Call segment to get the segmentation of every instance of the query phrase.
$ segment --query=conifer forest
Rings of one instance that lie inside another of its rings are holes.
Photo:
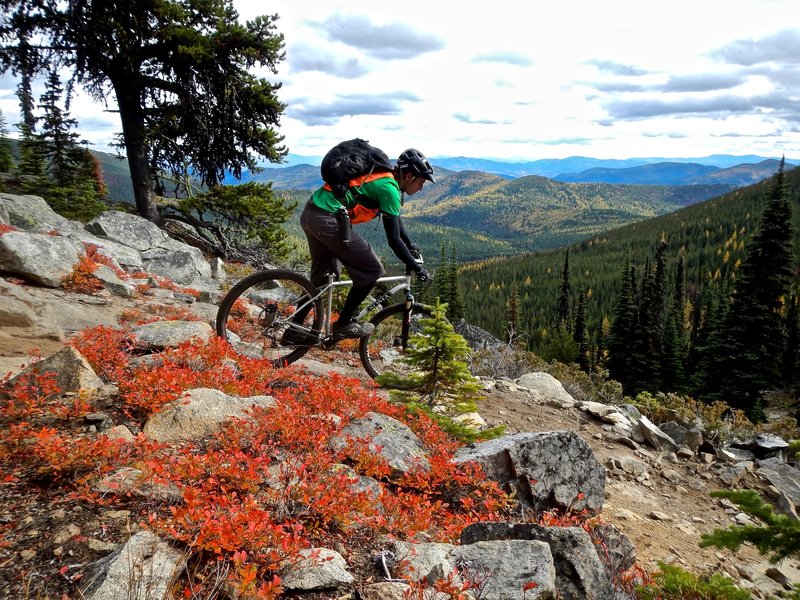
[[[546,358],[579,363],[586,370],[605,369],[630,395],[641,391],[686,393],[707,401],[720,400],[746,411],[751,418],[760,419],[764,390],[780,388],[799,390],[800,378],[798,346],[798,299],[800,287],[800,168],[785,172],[783,166],[771,179],[663,216],[609,232],[563,249],[472,263],[459,270],[458,291],[467,319],[497,336],[521,344]]]

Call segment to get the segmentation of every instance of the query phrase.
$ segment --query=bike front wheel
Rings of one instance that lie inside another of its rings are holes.
[[[359,353],[361,361],[367,373],[373,378],[387,372],[393,372],[402,376],[416,370],[402,360],[413,343],[412,335],[422,332],[421,319],[432,317],[430,309],[423,305],[414,302],[409,310],[403,303],[387,307],[377,313],[370,321],[375,327],[374,332],[367,337],[361,338],[359,346]]]
[[[321,299],[311,300],[315,293],[315,288],[308,279],[297,273],[287,270],[268,270],[255,273],[241,280],[230,289],[220,304],[216,320],[216,331],[219,336],[225,338],[238,353],[250,358],[267,359],[277,368],[300,359],[319,338],[322,320]]]

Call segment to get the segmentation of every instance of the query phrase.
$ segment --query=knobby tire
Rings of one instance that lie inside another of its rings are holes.
[[[377,313],[369,320],[375,327],[375,331],[369,336],[361,338],[359,345],[359,353],[362,364],[366,371],[373,379],[386,372],[392,371],[401,375],[413,369],[400,361],[405,354],[408,344],[409,338],[421,330],[419,319],[433,317],[430,308],[414,302],[410,310],[410,326],[408,331],[404,333],[403,328],[403,318],[406,311],[405,303],[388,306]]]
[[[295,313],[300,302],[306,301],[307,295],[315,293],[315,288],[307,278],[293,271],[277,269],[257,272],[241,280],[231,288],[220,303],[216,320],[216,334],[228,341],[237,352],[247,357],[268,359],[276,367],[284,366],[297,360],[309,351],[311,345],[284,346],[280,343],[287,326],[285,322]],[[322,302],[318,297],[302,324],[302,330],[315,332],[319,336],[322,320]]]

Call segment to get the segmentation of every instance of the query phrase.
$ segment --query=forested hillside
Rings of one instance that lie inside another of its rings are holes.
[[[498,177],[470,171],[463,171],[454,174],[435,186],[427,186],[419,195],[408,201],[404,214],[420,222],[459,228],[483,234],[496,239],[509,241],[523,249],[544,249],[562,246],[587,238],[602,231],[667,213],[731,190],[729,186],[631,186],[604,184],[578,184],[564,183],[538,176],[528,176],[506,181]],[[435,188],[446,185],[456,191],[442,195]]]
[[[673,274],[679,254],[684,257],[688,294],[695,294],[708,282],[719,276],[726,266],[742,258],[745,243],[759,223],[764,206],[768,180],[674,212],[605,232],[569,246],[570,279],[573,292],[587,291],[587,318],[592,331],[611,316],[615,295],[627,256],[631,259],[632,266],[640,272],[654,259],[656,248],[660,240],[665,240],[667,266]],[[460,280],[468,320],[502,337],[506,320],[506,306],[515,280],[519,291],[523,329],[534,339],[555,324],[566,248],[552,250],[472,263],[462,268]],[[795,273],[800,274],[800,259],[797,251],[800,247],[800,169],[794,169],[784,174],[793,211]]]

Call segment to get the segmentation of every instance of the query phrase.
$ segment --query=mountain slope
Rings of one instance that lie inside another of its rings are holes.
[[[630,186],[603,184],[580,184],[564,183],[538,176],[528,176],[506,181],[499,177],[463,171],[444,178],[435,186],[427,186],[421,193],[407,200],[405,214],[416,221],[470,230],[500,239],[518,241],[524,248],[539,249],[563,245],[588,237],[598,232],[673,211],[681,207],[713,197],[730,190],[730,186]]]
[[[590,295],[586,313],[593,327],[611,315],[615,293],[625,260],[628,256],[639,274],[647,262],[653,260],[656,246],[662,238],[666,243],[667,268],[674,269],[679,253],[684,256],[688,288],[696,290],[744,255],[745,242],[759,226],[769,182],[765,181],[666,214],[598,233],[569,247],[572,290],[585,290]],[[523,313],[537,327],[548,326],[555,313],[565,249],[561,248],[540,252],[519,254],[466,265],[461,272],[461,286],[465,293],[465,304],[468,320],[497,334],[502,334],[506,302],[513,282],[518,281]],[[800,168],[785,172],[786,188],[792,205],[795,257],[795,272],[800,273],[800,187]]]

